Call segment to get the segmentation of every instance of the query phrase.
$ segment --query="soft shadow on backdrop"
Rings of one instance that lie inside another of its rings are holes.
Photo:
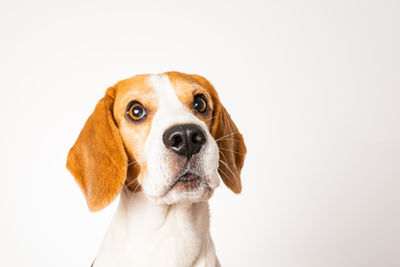
[[[107,87],[122,79],[141,73],[154,73],[172,70],[202,74],[214,83],[224,104],[243,133],[248,147],[248,156],[242,176],[244,189],[241,195],[235,195],[221,186],[211,200],[211,230],[222,266],[316,266],[400,266],[400,260],[400,51],[400,1],[86,1],[4,1],[0,3],[0,74],[1,78],[0,185],[0,266],[89,266],[96,253],[117,203],[98,213],[89,213],[80,190],[65,167],[67,151],[75,140],[86,119]]]

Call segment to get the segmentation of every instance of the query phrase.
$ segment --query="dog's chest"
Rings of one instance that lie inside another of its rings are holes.
[[[133,212],[126,212],[122,203],[104,239],[103,244],[96,259],[94,267],[111,266],[195,266],[205,266],[207,261],[215,261],[215,253],[213,244],[209,235],[208,208],[208,204],[204,202],[195,204],[188,206],[183,205],[171,207],[165,209],[159,208],[148,209],[142,205]]]

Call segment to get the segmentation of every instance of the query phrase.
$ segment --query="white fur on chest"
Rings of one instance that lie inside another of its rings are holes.
[[[209,217],[208,202],[188,203],[181,203],[173,205],[155,205],[149,202],[142,192],[136,192],[132,197],[132,192],[123,189],[118,209],[107,233],[95,261],[94,267],[161,266],[181,267],[196,266],[219,266],[214,247],[209,231]]]

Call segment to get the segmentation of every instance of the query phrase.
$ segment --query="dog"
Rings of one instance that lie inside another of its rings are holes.
[[[160,74],[137,75],[122,81],[107,89],[105,95],[97,104],[93,112],[87,120],[76,141],[70,150],[67,159],[67,168],[71,172],[84,195],[90,211],[98,211],[105,208],[120,194],[120,200],[117,210],[93,264],[94,267],[164,266],[220,266],[209,230],[209,213],[208,200],[222,180],[225,185],[235,193],[240,193],[242,188],[240,175],[244,162],[246,149],[243,137],[220,101],[216,91],[210,82],[202,76],[186,74],[178,72],[168,72]]]

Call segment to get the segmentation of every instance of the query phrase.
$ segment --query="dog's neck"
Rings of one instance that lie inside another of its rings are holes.
[[[181,203],[173,205],[155,205],[145,197],[142,192],[133,193],[125,188],[121,193],[119,206],[111,224],[106,234],[95,262],[94,267],[113,266],[117,267],[122,266],[126,267],[131,266],[219,266],[214,247],[209,230],[209,215],[208,202],[188,203]]]

